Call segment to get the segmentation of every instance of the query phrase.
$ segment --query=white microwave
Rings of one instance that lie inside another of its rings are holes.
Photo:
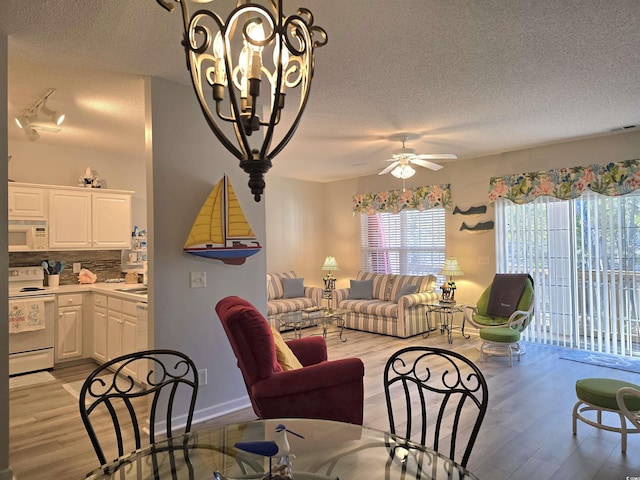
[[[29,219],[19,220],[13,219],[8,221],[8,252],[14,252],[27,251],[48,250],[48,229],[46,220],[39,220]]]

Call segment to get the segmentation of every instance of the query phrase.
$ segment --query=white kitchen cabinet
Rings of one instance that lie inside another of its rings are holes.
[[[119,194],[100,192],[92,192],[92,246],[98,248],[130,248],[131,244],[131,196],[127,194]]]
[[[146,303],[138,302],[136,305],[136,351],[148,350],[148,308]],[[148,362],[138,362],[138,380],[142,383],[146,383],[145,380],[149,370]]]
[[[44,219],[46,216],[46,189],[39,186],[15,185],[9,182],[8,189],[8,213],[9,219],[16,218],[34,218]]]
[[[62,362],[82,358],[83,354],[83,294],[73,294],[57,295],[57,310],[56,337],[55,358],[57,362]]]
[[[107,358],[109,361],[122,355],[135,352],[136,350],[136,306],[135,302],[128,301],[113,297],[108,297],[107,322]],[[126,367],[123,372],[137,379],[137,371]]]
[[[93,322],[93,334],[92,357],[98,362],[103,363],[107,361],[107,296],[95,294],[94,299]]]
[[[80,188],[58,188],[50,189],[48,194],[49,216],[49,249],[129,248],[131,237],[131,194],[94,189],[88,190]]]
[[[92,247],[91,234],[91,218],[92,198],[91,193],[80,189],[74,190],[56,190],[49,190],[49,249],[60,249],[84,249]]]

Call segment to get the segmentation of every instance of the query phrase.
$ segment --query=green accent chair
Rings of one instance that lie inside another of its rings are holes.
[[[577,419],[596,428],[621,433],[621,453],[626,453],[628,433],[640,433],[640,386],[620,380],[601,378],[585,378],[577,381],[575,387],[578,400],[573,409],[572,419],[573,427],[573,434],[577,435]],[[608,412],[618,415],[620,420],[620,426],[608,425],[602,422],[602,412]],[[583,413],[596,411],[595,420],[586,417]],[[631,423],[631,428],[628,424],[627,420]]]
[[[532,281],[526,280],[524,289],[517,306],[517,310],[507,317],[490,315],[487,311],[491,294],[493,283],[486,288],[479,299],[476,306],[466,306],[464,310],[464,322],[470,324],[479,329],[480,341],[478,345],[480,352],[480,361],[484,362],[484,355],[509,356],[509,366],[513,365],[512,356],[516,353],[519,362],[520,356],[527,351],[521,341],[521,334],[532,321],[535,304],[534,287]]]

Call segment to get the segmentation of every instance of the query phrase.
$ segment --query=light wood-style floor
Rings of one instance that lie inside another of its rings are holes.
[[[576,400],[574,386],[576,379],[587,377],[610,377],[638,383],[640,379],[638,374],[559,359],[562,349],[531,344],[520,362],[509,368],[506,358],[493,357],[480,364],[475,337],[465,341],[456,330],[453,345],[449,346],[445,337],[434,331],[427,340],[419,336],[408,339],[400,339],[354,331],[345,331],[348,342],[341,343],[334,332],[327,338],[330,360],[352,356],[361,357],[365,364],[365,425],[388,431],[387,417],[382,386],[382,374],[385,363],[390,354],[406,346],[424,344],[456,350],[476,362],[484,373],[489,386],[489,409],[467,467],[482,480],[535,479],[606,480],[640,476],[640,435],[630,435],[627,456],[620,453],[620,436],[578,423],[578,435],[574,437],[571,430],[571,411]],[[24,387],[10,390],[10,464],[18,480],[80,479],[98,464],[78,413],[77,401],[62,388],[61,384],[82,379],[93,369],[92,363],[52,371],[57,381],[35,387]],[[254,411],[247,409],[204,423],[221,424],[255,419]],[[314,329],[305,329],[304,335],[314,333]]]

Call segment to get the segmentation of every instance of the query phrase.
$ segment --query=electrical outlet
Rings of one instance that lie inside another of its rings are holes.
[[[74,273],[80,273],[81,269],[81,263],[79,262],[74,262],[72,266],[73,272]]]
[[[199,386],[207,385],[207,369],[200,369],[202,370],[198,370],[198,380]]]
[[[206,272],[190,272],[190,288],[202,288],[206,287]]]

